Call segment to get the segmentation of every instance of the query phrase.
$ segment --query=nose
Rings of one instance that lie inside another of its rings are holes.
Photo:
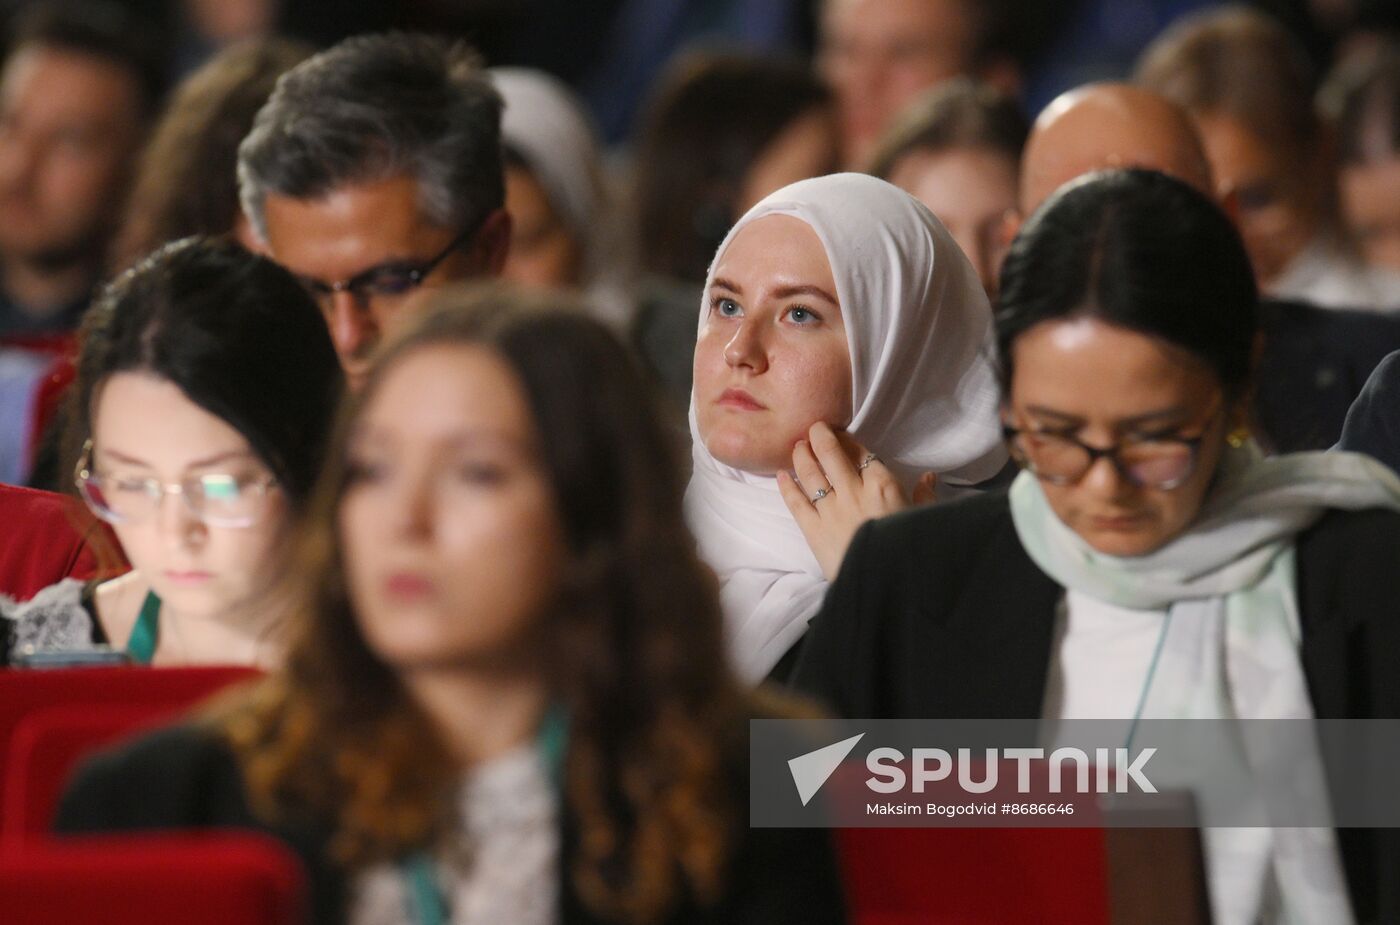
[[[339,291],[331,294],[327,311],[329,328],[334,346],[342,361],[363,359],[379,340],[379,327],[373,313],[364,305],[356,294],[348,291]]]
[[[405,471],[393,496],[393,521],[394,533],[402,539],[423,540],[431,537],[434,531],[434,489],[430,473],[420,469]]]
[[[1118,500],[1135,487],[1122,475],[1113,459],[1107,456],[1102,456],[1094,460],[1079,482],[1080,489],[1104,500]]]
[[[767,366],[766,348],[763,336],[757,323],[746,320],[740,323],[725,348],[724,355],[726,362],[731,368],[745,368],[755,373],[759,373],[765,370]]]
[[[167,491],[158,502],[158,522],[160,530],[168,548],[173,552],[182,552],[198,549],[204,544],[208,534],[207,527],[195,514],[183,494]]]

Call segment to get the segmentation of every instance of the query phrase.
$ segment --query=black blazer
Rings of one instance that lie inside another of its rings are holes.
[[[231,751],[209,731],[190,726],[178,726],[155,733],[121,749],[98,757],[85,766],[62,800],[56,827],[61,834],[169,829],[231,828],[256,830],[277,837],[301,859],[308,878],[311,923],[337,925],[345,921],[348,877],[327,855],[328,830],[311,823],[301,826],[268,826],[249,810],[240,769]],[[715,905],[703,906],[688,899],[665,920],[668,925],[765,925],[769,923],[837,925],[846,921],[839,872],[830,833],[820,829],[756,829],[744,827],[734,858],[726,892]],[[602,925],[606,921],[587,910],[561,869],[561,922],[565,925]],[[579,834],[572,818],[563,820],[561,863],[566,869],[577,847]]]
[[[912,510],[864,525],[856,535],[822,609],[809,628],[793,679],[794,686],[827,702],[840,715],[856,718],[1040,719],[1051,658],[1056,608],[1065,590],[1031,562],[1016,534],[1005,492]],[[1400,718],[1400,514],[1391,511],[1331,512],[1297,541],[1298,598],[1302,632],[1301,659],[1318,718]],[[1362,921],[1400,922],[1400,830],[1344,830],[1338,833],[1355,909]]]

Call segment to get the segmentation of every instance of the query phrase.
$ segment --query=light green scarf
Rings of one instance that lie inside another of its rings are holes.
[[[1299,654],[1300,629],[1296,597],[1294,539],[1331,509],[1400,508],[1400,478],[1370,457],[1348,453],[1300,453],[1263,460],[1252,446],[1226,452],[1209,495],[1191,526],[1160,549],[1139,557],[1113,557],[1094,550],[1051,511],[1039,481],[1027,471],[1017,477],[1009,495],[1017,534],[1031,559],[1059,584],[1100,600],[1127,608],[1166,611],[1168,618],[1158,663],[1142,712],[1143,718],[1258,719],[1310,719],[1313,713]],[[1261,828],[1207,830],[1207,853],[1226,863],[1211,865],[1217,921],[1254,922],[1263,906],[1270,867],[1288,921],[1342,923],[1353,922],[1332,829]],[[1268,773],[1268,745],[1239,736],[1240,759],[1261,776]],[[1320,757],[1311,756],[1320,780]]]

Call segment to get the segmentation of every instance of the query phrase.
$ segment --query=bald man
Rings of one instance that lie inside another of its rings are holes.
[[[1023,157],[1021,173],[1020,211],[1028,217],[1054,190],[1070,180],[1096,170],[1120,167],[1143,167],[1172,175],[1214,198],[1210,166],[1196,130],[1188,114],[1166,98],[1142,88],[1120,83],[1097,83],[1070,90],[1053,100],[1035,120]]]
[[[1372,313],[1323,309],[1301,303],[1266,300],[1261,306],[1261,348],[1256,377],[1255,430],[1263,445],[1280,452],[1328,448],[1339,438],[1346,413],[1370,373],[1387,353],[1400,348],[1400,320]],[[1152,91],[1125,84],[1099,83],[1071,90],[1054,100],[1036,119],[1022,159],[1018,217],[1009,222],[1010,233],[1064,183],[1095,170],[1140,166],[1175,176],[1215,200],[1211,168],[1194,123],[1183,109]],[[1236,210],[1232,192],[1221,205],[1235,220]]]

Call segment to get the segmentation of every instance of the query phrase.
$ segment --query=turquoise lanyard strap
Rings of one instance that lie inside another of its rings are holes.
[[[1138,726],[1143,714],[1167,636],[1171,621],[1171,614],[1169,610],[1164,617],[1163,624],[1150,661],[1149,667],[1129,729],[1125,743],[1125,749],[1131,750]]]
[[[159,617],[161,606],[161,599],[153,592],[148,592],[126,645],[126,651],[134,663],[147,665],[152,662],[159,635]]]
[[[430,855],[426,852],[416,852],[400,864],[407,889],[408,916],[418,925],[447,925],[451,916],[447,901],[437,883]],[[561,707],[555,706],[547,710],[537,735],[536,742],[556,791],[562,792],[564,758],[567,746],[567,720]]]

